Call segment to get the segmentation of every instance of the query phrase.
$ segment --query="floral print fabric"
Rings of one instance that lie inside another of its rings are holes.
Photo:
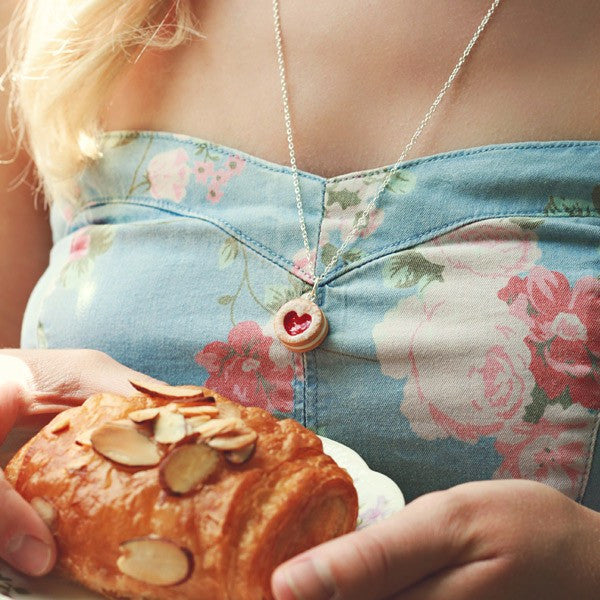
[[[322,434],[356,449],[373,468],[395,479],[408,499],[468,480],[511,477],[539,480],[592,507],[600,508],[600,466],[595,455],[600,403],[600,142],[502,144],[426,157],[405,163],[386,185],[377,204],[319,288],[319,301],[330,322],[330,333],[321,348],[300,357],[287,351],[273,335],[273,316],[283,303],[309,290],[311,266],[318,274],[328,265],[387,175],[384,168],[328,179],[301,172],[299,176],[312,255],[304,252],[296,213],[290,169],[199,139],[163,133],[124,132],[107,134],[102,158],[82,174],[78,206],[54,205],[52,216],[55,243],[51,263],[30,300],[23,328],[24,347],[94,347],[130,366],[171,383],[202,383],[245,404],[263,407],[281,417],[293,417]]]

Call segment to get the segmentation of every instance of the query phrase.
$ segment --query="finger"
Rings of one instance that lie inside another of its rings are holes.
[[[390,597],[444,568],[472,560],[473,549],[469,543],[470,536],[467,528],[456,525],[453,521],[453,501],[448,502],[446,492],[440,492],[409,504],[403,511],[386,520],[360,531],[349,534],[326,543],[301,555],[279,567],[273,574],[272,582],[273,594],[277,600],[328,600],[332,598],[347,600],[377,600]]]
[[[503,560],[499,558],[491,558],[485,560],[477,561],[458,567],[444,570],[420,582],[411,588],[393,596],[392,600],[471,600],[475,598],[479,600],[506,600],[506,598],[527,597],[535,597],[535,592],[532,596],[514,595],[508,587],[511,581],[503,566]],[[544,600],[551,600],[546,595]]]
[[[11,382],[6,383],[0,381],[0,444],[3,442],[9,432],[13,427],[17,420],[22,410],[22,388],[15,383]]]
[[[0,470],[0,557],[18,570],[30,575],[39,576],[48,573],[54,565],[56,558],[56,548],[52,536],[41,519],[33,509],[12,487],[6,480]]]
[[[25,406],[24,417],[51,415],[82,403],[90,396],[97,393],[110,393],[127,396],[137,393],[128,380],[133,379],[151,384],[163,383],[123,365],[102,352],[88,349],[62,349],[44,350],[35,349],[31,350],[0,350],[0,368],[3,361],[19,362],[30,374],[32,383],[30,396]]]

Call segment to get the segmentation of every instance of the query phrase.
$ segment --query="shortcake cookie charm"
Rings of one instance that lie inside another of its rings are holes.
[[[296,298],[284,304],[275,315],[274,326],[275,333],[284,346],[293,352],[300,353],[312,350],[321,344],[327,335],[329,330],[327,319],[317,304],[306,298]]]

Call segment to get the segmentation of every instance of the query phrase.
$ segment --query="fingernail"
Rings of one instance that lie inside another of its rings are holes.
[[[11,564],[21,571],[34,576],[38,576],[44,574],[50,566],[52,555],[52,548],[37,538],[27,535],[15,535],[8,543],[6,547]]]
[[[335,598],[336,588],[335,582],[330,570],[326,564],[319,559],[307,557],[292,563],[282,571],[282,576],[289,589],[297,600],[331,600]]]

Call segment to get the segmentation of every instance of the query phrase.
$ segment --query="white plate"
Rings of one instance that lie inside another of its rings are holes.
[[[405,504],[402,492],[392,480],[383,474],[372,471],[358,454],[349,448],[337,442],[321,437],[325,453],[333,457],[335,461],[351,475],[357,489],[359,500],[359,516],[357,528],[361,529],[384,518],[401,509]],[[32,600],[58,599],[63,600],[102,600],[103,597],[76,584],[52,574],[43,578],[27,578],[15,572],[4,563],[0,561],[0,598],[13,598]]]

